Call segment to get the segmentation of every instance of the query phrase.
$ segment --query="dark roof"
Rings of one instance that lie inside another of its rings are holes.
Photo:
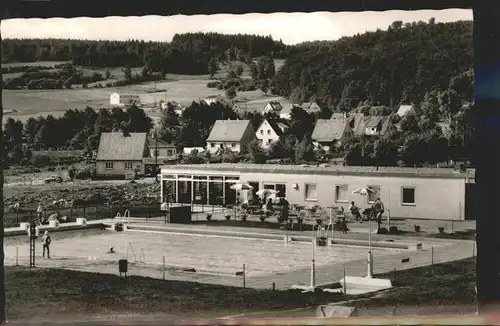
[[[156,147],[156,146],[159,148],[169,148],[176,147],[174,144],[168,143],[160,139],[157,140],[157,145],[156,145],[156,141],[154,137],[148,136],[148,143],[150,147]]]
[[[311,136],[312,140],[320,142],[330,142],[341,139],[348,126],[347,120],[343,119],[318,119],[316,123],[315,127]]]
[[[132,133],[128,136],[124,136],[120,131],[115,133],[101,133],[100,141],[96,160],[115,161],[142,160],[144,153],[147,140],[147,133]]]
[[[282,135],[283,134],[283,130],[280,128],[280,124],[286,127],[286,125],[282,123],[276,122],[278,121],[270,120],[266,119],[261,124],[261,126],[264,122],[265,121],[269,122],[268,123],[278,136]]]
[[[250,120],[217,120],[213,126],[207,141],[232,141],[237,142],[241,140],[246,130],[250,124]]]
[[[388,130],[391,121],[389,116],[365,116],[361,113],[354,113],[349,116],[349,122],[354,122],[354,125],[352,129],[355,134],[359,136],[365,134],[365,130],[368,126],[368,128],[376,127],[378,123],[382,123],[381,135],[385,134]]]
[[[187,171],[185,170],[199,171],[202,173],[217,173],[232,172],[261,173],[272,173],[321,175],[372,176],[389,177],[391,176],[413,178],[433,178],[456,179],[465,179],[465,173],[449,168],[439,168],[379,167],[377,171],[375,167],[343,166],[338,165],[321,167],[313,166],[304,167],[299,165],[258,164],[232,163],[222,163],[220,164],[173,165],[164,166],[161,168],[170,171]]]

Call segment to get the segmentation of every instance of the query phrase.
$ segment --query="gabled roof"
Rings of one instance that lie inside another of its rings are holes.
[[[116,132],[114,133],[101,133],[101,136],[96,160],[117,161],[123,161],[142,160],[144,153],[147,140],[147,133],[132,133],[128,136],[124,136],[122,132]]]
[[[403,117],[407,115],[412,113],[413,109],[413,106],[411,105],[400,105],[399,110],[398,108],[397,115],[400,115],[398,116]]]
[[[334,113],[333,113],[330,119],[345,119],[347,118],[347,114],[344,112],[336,112]]]
[[[150,136],[152,135],[148,136],[148,143],[151,148],[156,147],[156,146],[159,148],[171,148],[175,147],[175,145],[168,143],[160,139],[156,140],[158,141],[156,142],[155,138],[154,138]]]
[[[349,128],[347,120],[335,119],[318,119],[316,123],[315,127],[311,136],[312,139],[319,142],[331,142],[336,140],[340,140],[345,132]]]
[[[348,121],[351,123],[354,122],[352,130],[355,134],[359,136],[365,134],[367,128],[372,128],[376,127],[381,122],[381,129],[380,133],[385,134],[388,130],[391,121],[389,116],[365,116],[361,113],[355,113],[351,114]]]
[[[268,105],[273,109],[271,110],[277,111],[281,111],[283,108],[281,104],[277,101],[271,101],[267,103],[266,106]]]
[[[241,140],[246,130],[250,124],[250,120],[217,120],[213,126],[207,141],[232,141],[237,142]]]
[[[273,121],[275,120],[264,119],[260,125],[259,126],[257,130],[259,130],[266,121],[272,129],[273,129],[276,134],[276,135],[280,136],[282,135],[284,131],[282,129],[288,128],[289,127],[285,124],[280,122]]]

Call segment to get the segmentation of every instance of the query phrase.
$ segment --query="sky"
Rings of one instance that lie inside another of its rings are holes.
[[[272,35],[274,39],[281,40],[286,44],[295,44],[307,41],[324,40],[335,40],[339,38],[378,29],[386,29],[393,21],[400,20],[404,22],[427,21],[433,17],[439,22],[448,22],[462,20],[472,20],[472,10],[456,9],[446,10],[392,11],[378,12],[348,12],[334,13],[326,12],[304,13],[284,13],[233,15],[226,14],[216,15],[194,15],[125,17],[83,18],[19,19],[3,20],[1,24],[2,38],[61,38],[103,40],[122,40],[133,39],[159,41],[170,41],[175,34],[190,32],[215,32],[227,34],[241,33],[263,35]]]

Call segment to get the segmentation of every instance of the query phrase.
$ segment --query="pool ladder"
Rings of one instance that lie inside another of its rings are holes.
[[[132,252],[134,260],[137,263],[145,263],[145,252],[143,248],[140,248],[137,253],[137,256],[135,250],[133,247],[131,242],[129,242],[127,248],[126,258],[128,261],[129,250]]]

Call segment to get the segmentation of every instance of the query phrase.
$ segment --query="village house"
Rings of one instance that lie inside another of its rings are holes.
[[[217,103],[224,103],[225,101],[225,99],[220,95],[210,95],[212,96],[208,96],[202,100],[204,101],[203,102],[208,105],[214,104]]]
[[[157,137],[156,139],[154,135],[149,135],[148,138],[149,156],[154,158],[155,156],[155,152],[157,149],[158,153],[158,158],[169,158],[177,155],[177,149],[175,145],[170,143],[168,143],[158,138]]]
[[[345,140],[352,136],[352,132],[346,117],[341,118],[325,119],[318,119],[312,134],[311,138],[316,149],[320,148],[326,151],[332,150],[333,148],[341,146]]]
[[[255,139],[255,132],[249,120],[217,120],[214,125],[207,140],[207,150],[212,154],[217,153],[220,149],[225,148],[231,150],[232,152],[239,153],[245,150],[248,145]]]
[[[270,148],[271,145],[279,140],[281,135],[288,130],[288,126],[281,122],[272,121],[272,120],[265,119],[260,125],[257,129],[255,134],[261,145],[261,147],[265,149]]]
[[[148,139],[146,133],[132,133],[125,135],[120,132],[113,133],[101,133],[101,136],[97,153],[96,162],[96,176],[124,178],[134,178],[136,174],[144,174],[143,158],[149,157]]]
[[[271,101],[267,103],[262,112],[263,112],[263,114],[269,113],[273,113],[279,115],[283,108],[279,101]]]
[[[393,129],[393,125],[389,116],[366,116],[361,113],[352,113],[348,118],[349,126],[350,128],[356,136],[360,136],[364,135],[369,136],[375,136],[380,134],[380,136],[385,137],[390,135]]]
[[[408,105],[404,104],[398,108],[397,115],[402,118],[408,115],[416,113],[414,108],[412,105]]]
[[[138,95],[126,94],[120,94],[115,92],[110,95],[110,104],[116,106],[129,106],[135,104],[140,104],[140,96]]]
[[[291,112],[294,107],[298,107],[310,114],[316,114],[322,111],[321,110],[321,109],[317,103],[313,102],[305,102],[301,104],[291,104],[290,106],[286,107],[281,110],[279,115],[281,119],[288,120],[290,120],[291,116]]]

